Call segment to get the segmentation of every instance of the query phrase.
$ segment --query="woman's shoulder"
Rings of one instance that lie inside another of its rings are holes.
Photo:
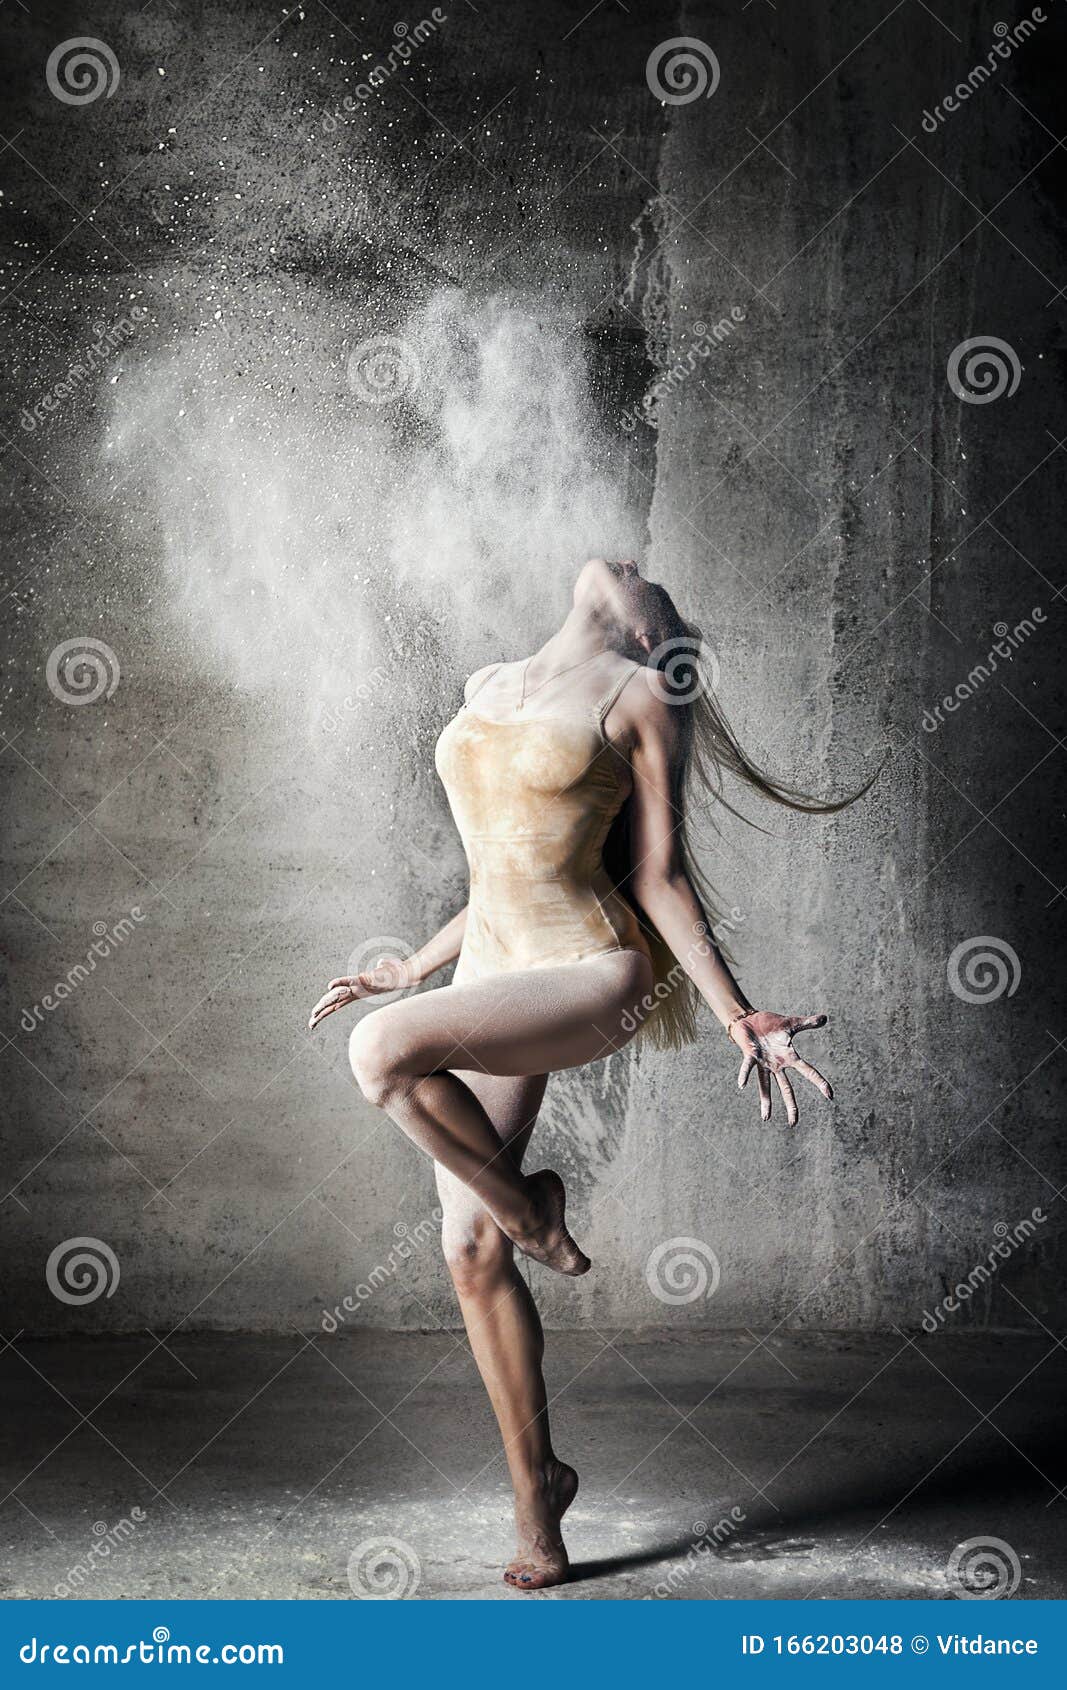
[[[612,653],[613,661],[608,672],[607,679],[606,696],[621,700],[625,697],[629,703],[637,699],[647,690],[636,682],[636,676],[647,672],[643,664],[619,653]]]
[[[485,665],[470,675],[464,684],[464,699],[468,704],[474,695],[487,680],[499,669],[505,666],[502,660]]]
[[[648,690],[637,677],[644,672],[644,665],[621,654],[614,654],[614,659],[608,672],[606,685],[601,697],[598,708],[602,723],[606,724],[610,715],[613,725],[613,737],[619,728],[633,728],[643,715],[647,701]]]
[[[672,702],[664,686],[658,669],[620,655],[611,696],[615,719],[643,733],[669,733],[677,725]]]

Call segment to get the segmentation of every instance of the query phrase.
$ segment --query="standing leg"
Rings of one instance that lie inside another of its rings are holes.
[[[443,1245],[470,1343],[500,1428],[514,1492],[518,1553],[503,1575],[509,1584],[528,1590],[563,1581],[569,1564],[560,1533],[560,1520],[577,1489],[577,1474],[558,1460],[552,1449],[542,1367],[544,1332],[529,1288],[515,1265],[513,1247],[474,1192],[438,1162],[435,1172],[443,1209]],[[506,1148],[504,1153],[518,1170],[545,1090],[546,1076],[511,1078],[464,1071],[460,1077],[484,1108]]]

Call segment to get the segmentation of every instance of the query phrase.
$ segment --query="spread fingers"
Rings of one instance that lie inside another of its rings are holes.
[[[831,1086],[821,1074],[809,1063],[802,1059],[798,1058],[790,1065],[793,1067],[820,1091],[827,1100],[832,1100],[833,1094]]]
[[[787,1121],[789,1125],[796,1125],[798,1118],[798,1109],[795,1094],[787,1074],[783,1071],[776,1071],[775,1078],[786,1108]]]

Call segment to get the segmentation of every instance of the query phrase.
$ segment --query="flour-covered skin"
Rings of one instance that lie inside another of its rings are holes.
[[[523,1253],[565,1275],[575,1277],[588,1273],[592,1264],[570,1235],[565,1223],[565,1190],[562,1179],[554,1170],[546,1169],[529,1177],[526,1189],[533,1203],[537,1219],[534,1226],[522,1234],[508,1233],[512,1241]]]
[[[796,1125],[799,1113],[796,1097],[785,1069],[793,1068],[812,1083],[829,1102],[833,1097],[832,1088],[823,1076],[794,1050],[792,1040],[796,1033],[815,1029],[827,1024],[827,1015],[787,1016],[760,1010],[737,1020],[730,1026],[729,1035],[742,1051],[743,1057],[738,1077],[738,1088],[744,1088],[755,1066],[761,1118],[765,1121],[771,1119],[771,1092],[767,1075],[773,1074],[785,1105],[788,1125]]]
[[[330,980],[326,993],[315,1004],[308,1022],[308,1029],[312,1031],[331,1014],[365,998],[408,988],[415,983],[415,977],[403,959],[381,957],[373,968],[354,975],[339,976]]]
[[[515,1509],[518,1546],[516,1557],[504,1570],[504,1581],[517,1590],[532,1591],[565,1582],[569,1575],[569,1560],[560,1529],[563,1516],[576,1496],[579,1481],[575,1469],[553,1458],[546,1470],[538,1474],[529,1492],[521,1497],[517,1496]]]

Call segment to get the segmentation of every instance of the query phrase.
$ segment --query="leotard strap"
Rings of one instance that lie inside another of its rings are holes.
[[[503,665],[500,662],[487,666],[470,677],[465,685],[464,694],[464,701],[465,705],[469,704],[476,694],[501,666]]]
[[[641,665],[635,665],[620,678],[594,707],[594,717],[598,727],[602,733],[605,718]]]

